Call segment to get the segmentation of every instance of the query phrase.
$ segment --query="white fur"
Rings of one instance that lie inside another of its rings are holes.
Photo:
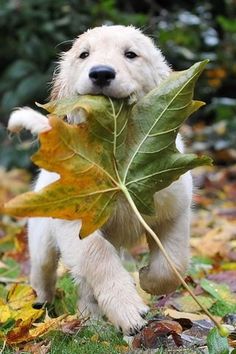
[[[23,107],[25,108],[20,108],[16,110],[12,113],[8,122],[8,128],[11,132],[15,132],[16,133],[23,129],[23,128],[26,129],[30,130],[33,134],[37,134],[40,132],[42,132],[50,130],[51,128],[46,117],[32,109],[28,107]]]
[[[60,254],[64,263],[70,270],[75,280],[80,286],[79,311],[84,315],[94,315],[105,314],[111,322],[126,333],[133,333],[146,323],[141,316],[149,310],[137,293],[131,277],[123,267],[117,252],[120,246],[129,247],[136,243],[144,231],[130,208],[124,200],[120,200],[115,213],[104,227],[83,240],[79,238],[81,222],[46,218],[34,218],[29,220],[29,246],[32,266],[31,275],[31,284],[36,289],[39,302],[52,301],[55,288],[57,260]],[[87,31],[76,40],[71,50],[63,54],[59,67],[55,75],[52,96],[55,99],[77,94],[102,94],[114,97],[134,97],[138,99],[157,85],[169,75],[170,70],[161,53],[149,38],[133,27],[113,26],[104,26]],[[179,271],[184,273],[188,263],[188,251],[192,183],[190,173],[186,173],[169,187],[155,194],[156,214],[146,219],[158,234],[163,244]],[[150,264],[140,270],[140,280],[142,288],[153,294],[163,294],[174,290],[180,284],[153,240],[147,235],[150,251]],[[12,113],[9,123],[9,129],[14,131],[20,126],[28,129],[37,134],[50,128],[46,117],[25,107]],[[110,65],[116,70],[116,77],[109,86],[102,88],[95,87],[87,75],[93,65]],[[42,170],[35,186],[36,191],[58,179],[59,175]],[[128,50],[132,50],[139,56],[134,59],[127,59],[123,53]],[[176,142],[179,151],[183,152],[183,144],[179,135]],[[73,122],[80,122],[80,117],[73,114],[67,119]],[[86,50],[91,54],[85,59],[80,59],[79,55]]]

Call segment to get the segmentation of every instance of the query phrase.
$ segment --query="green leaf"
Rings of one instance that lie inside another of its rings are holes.
[[[230,313],[236,313],[236,304],[229,303],[231,302],[217,300],[210,309],[210,311],[213,315],[223,317],[226,315],[228,315]]]
[[[3,334],[7,334],[14,326],[16,322],[16,320],[12,318],[9,318],[7,321],[2,324],[0,324],[0,332],[5,333]]]
[[[231,293],[229,286],[226,284],[219,284],[212,281],[210,281],[206,279],[202,279],[200,283],[201,287],[207,292],[210,294],[216,299],[223,302],[226,302],[227,304],[236,305],[236,299],[235,295]]]
[[[134,106],[132,113],[134,118],[129,125],[129,129],[132,135],[132,143],[130,146],[124,166],[119,166],[119,170],[123,183],[131,194],[137,207],[141,213],[148,214],[152,214],[154,210],[154,205],[153,194],[169,185],[188,170],[198,166],[211,163],[210,157],[198,157],[192,154],[181,154],[176,147],[175,142],[178,131],[181,125],[187,117],[202,106],[202,102],[192,100],[194,87],[198,78],[208,61],[204,61],[193,65],[190,69],[180,72],[175,72],[157,88],[153,90]]]
[[[43,189],[37,193],[31,192],[21,196],[5,205],[5,212],[18,216],[48,216],[72,220],[82,219],[82,228],[81,235],[88,235],[103,225],[108,219],[116,206],[116,202],[122,193],[131,195],[139,211],[144,214],[151,215],[154,211],[154,204],[153,197],[154,193],[168,186],[191,168],[211,163],[211,159],[207,157],[199,157],[193,154],[181,154],[176,147],[176,139],[179,127],[189,115],[202,106],[202,102],[192,100],[195,82],[208,61],[195,64],[186,71],[174,73],[157,88],[153,90],[135,105],[129,105],[127,100],[114,100],[101,96],[83,96],[56,102],[51,102],[44,106],[51,114],[49,122],[52,127],[50,131],[40,134],[41,148],[33,157],[33,161],[39,166],[60,175],[61,179]],[[86,115],[86,122],[75,125],[70,125],[57,118],[69,114],[73,116],[77,110],[83,110]]]
[[[200,307],[190,295],[187,295],[180,297],[173,300],[174,307],[179,311],[195,313],[196,313],[202,310],[201,309]],[[196,297],[201,304],[203,306],[207,309],[211,308],[211,307],[215,302],[216,300],[209,296],[200,295]]]
[[[207,343],[209,354],[228,354],[229,352],[229,348],[227,340],[227,338],[225,337],[220,336],[218,329],[215,326],[209,333],[207,337]]]

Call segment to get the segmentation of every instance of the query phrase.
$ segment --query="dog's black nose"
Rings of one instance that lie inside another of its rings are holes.
[[[89,77],[96,86],[105,87],[103,86],[108,86],[113,79],[115,79],[116,74],[113,68],[109,66],[99,65],[97,66],[92,67],[89,73]]]

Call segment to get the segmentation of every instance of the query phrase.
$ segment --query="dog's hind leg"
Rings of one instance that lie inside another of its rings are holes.
[[[163,245],[167,253],[173,262],[178,271],[183,275],[187,269],[189,258],[189,237],[190,231],[191,207],[191,177],[189,174],[184,176],[177,182],[169,188],[157,193],[157,200],[164,202],[157,207],[157,216],[160,215],[152,228],[157,234]],[[140,270],[140,284],[143,289],[149,293],[157,295],[169,293],[175,290],[180,283],[180,281],[170,267],[155,241],[148,235],[147,239],[149,244],[150,252],[150,263]]]
[[[30,281],[32,286],[35,290],[37,294],[37,302],[39,303],[52,302],[54,295],[55,291],[56,277],[56,273],[58,261],[58,250],[54,241],[51,234],[50,225],[49,219],[43,218],[33,218],[29,220],[28,228],[29,248],[31,263],[31,268]]]
[[[166,294],[175,290],[180,285],[180,281],[170,267],[162,253],[153,239],[149,235],[147,238],[150,250],[150,264],[140,269],[139,273],[140,277],[140,285],[145,291],[154,295]],[[189,223],[186,221],[187,213],[165,224],[159,224],[154,228],[166,251],[170,257],[178,271],[183,275],[187,269],[189,258]]]

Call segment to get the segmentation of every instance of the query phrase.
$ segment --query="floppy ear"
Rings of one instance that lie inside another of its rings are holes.
[[[50,94],[50,100],[57,100],[59,98],[59,94],[61,86],[60,82],[59,77],[56,77],[58,76],[54,74],[53,78],[52,87]]]
[[[59,99],[61,95],[62,87],[61,63],[62,57],[59,63],[58,61],[58,64],[53,74],[52,82],[52,86],[50,94],[50,100],[55,100]]]
[[[52,82],[52,86],[51,90],[50,97],[51,100],[55,100],[60,99],[69,95],[68,91],[67,82],[67,77],[65,77],[65,73],[67,72],[68,66],[70,66],[70,61],[68,64],[68,60],[70,57],[71,48],[68,52],[61,52],[59,60],[53,74]]]
[[[168,77],[172,70],[170,66],[169,66],[162,53],[161,54],[161,50],[154,45],[153,48],[153,52],[151,56],[152,60],[153,75],[155,82],[157,86],[164,80]]]

